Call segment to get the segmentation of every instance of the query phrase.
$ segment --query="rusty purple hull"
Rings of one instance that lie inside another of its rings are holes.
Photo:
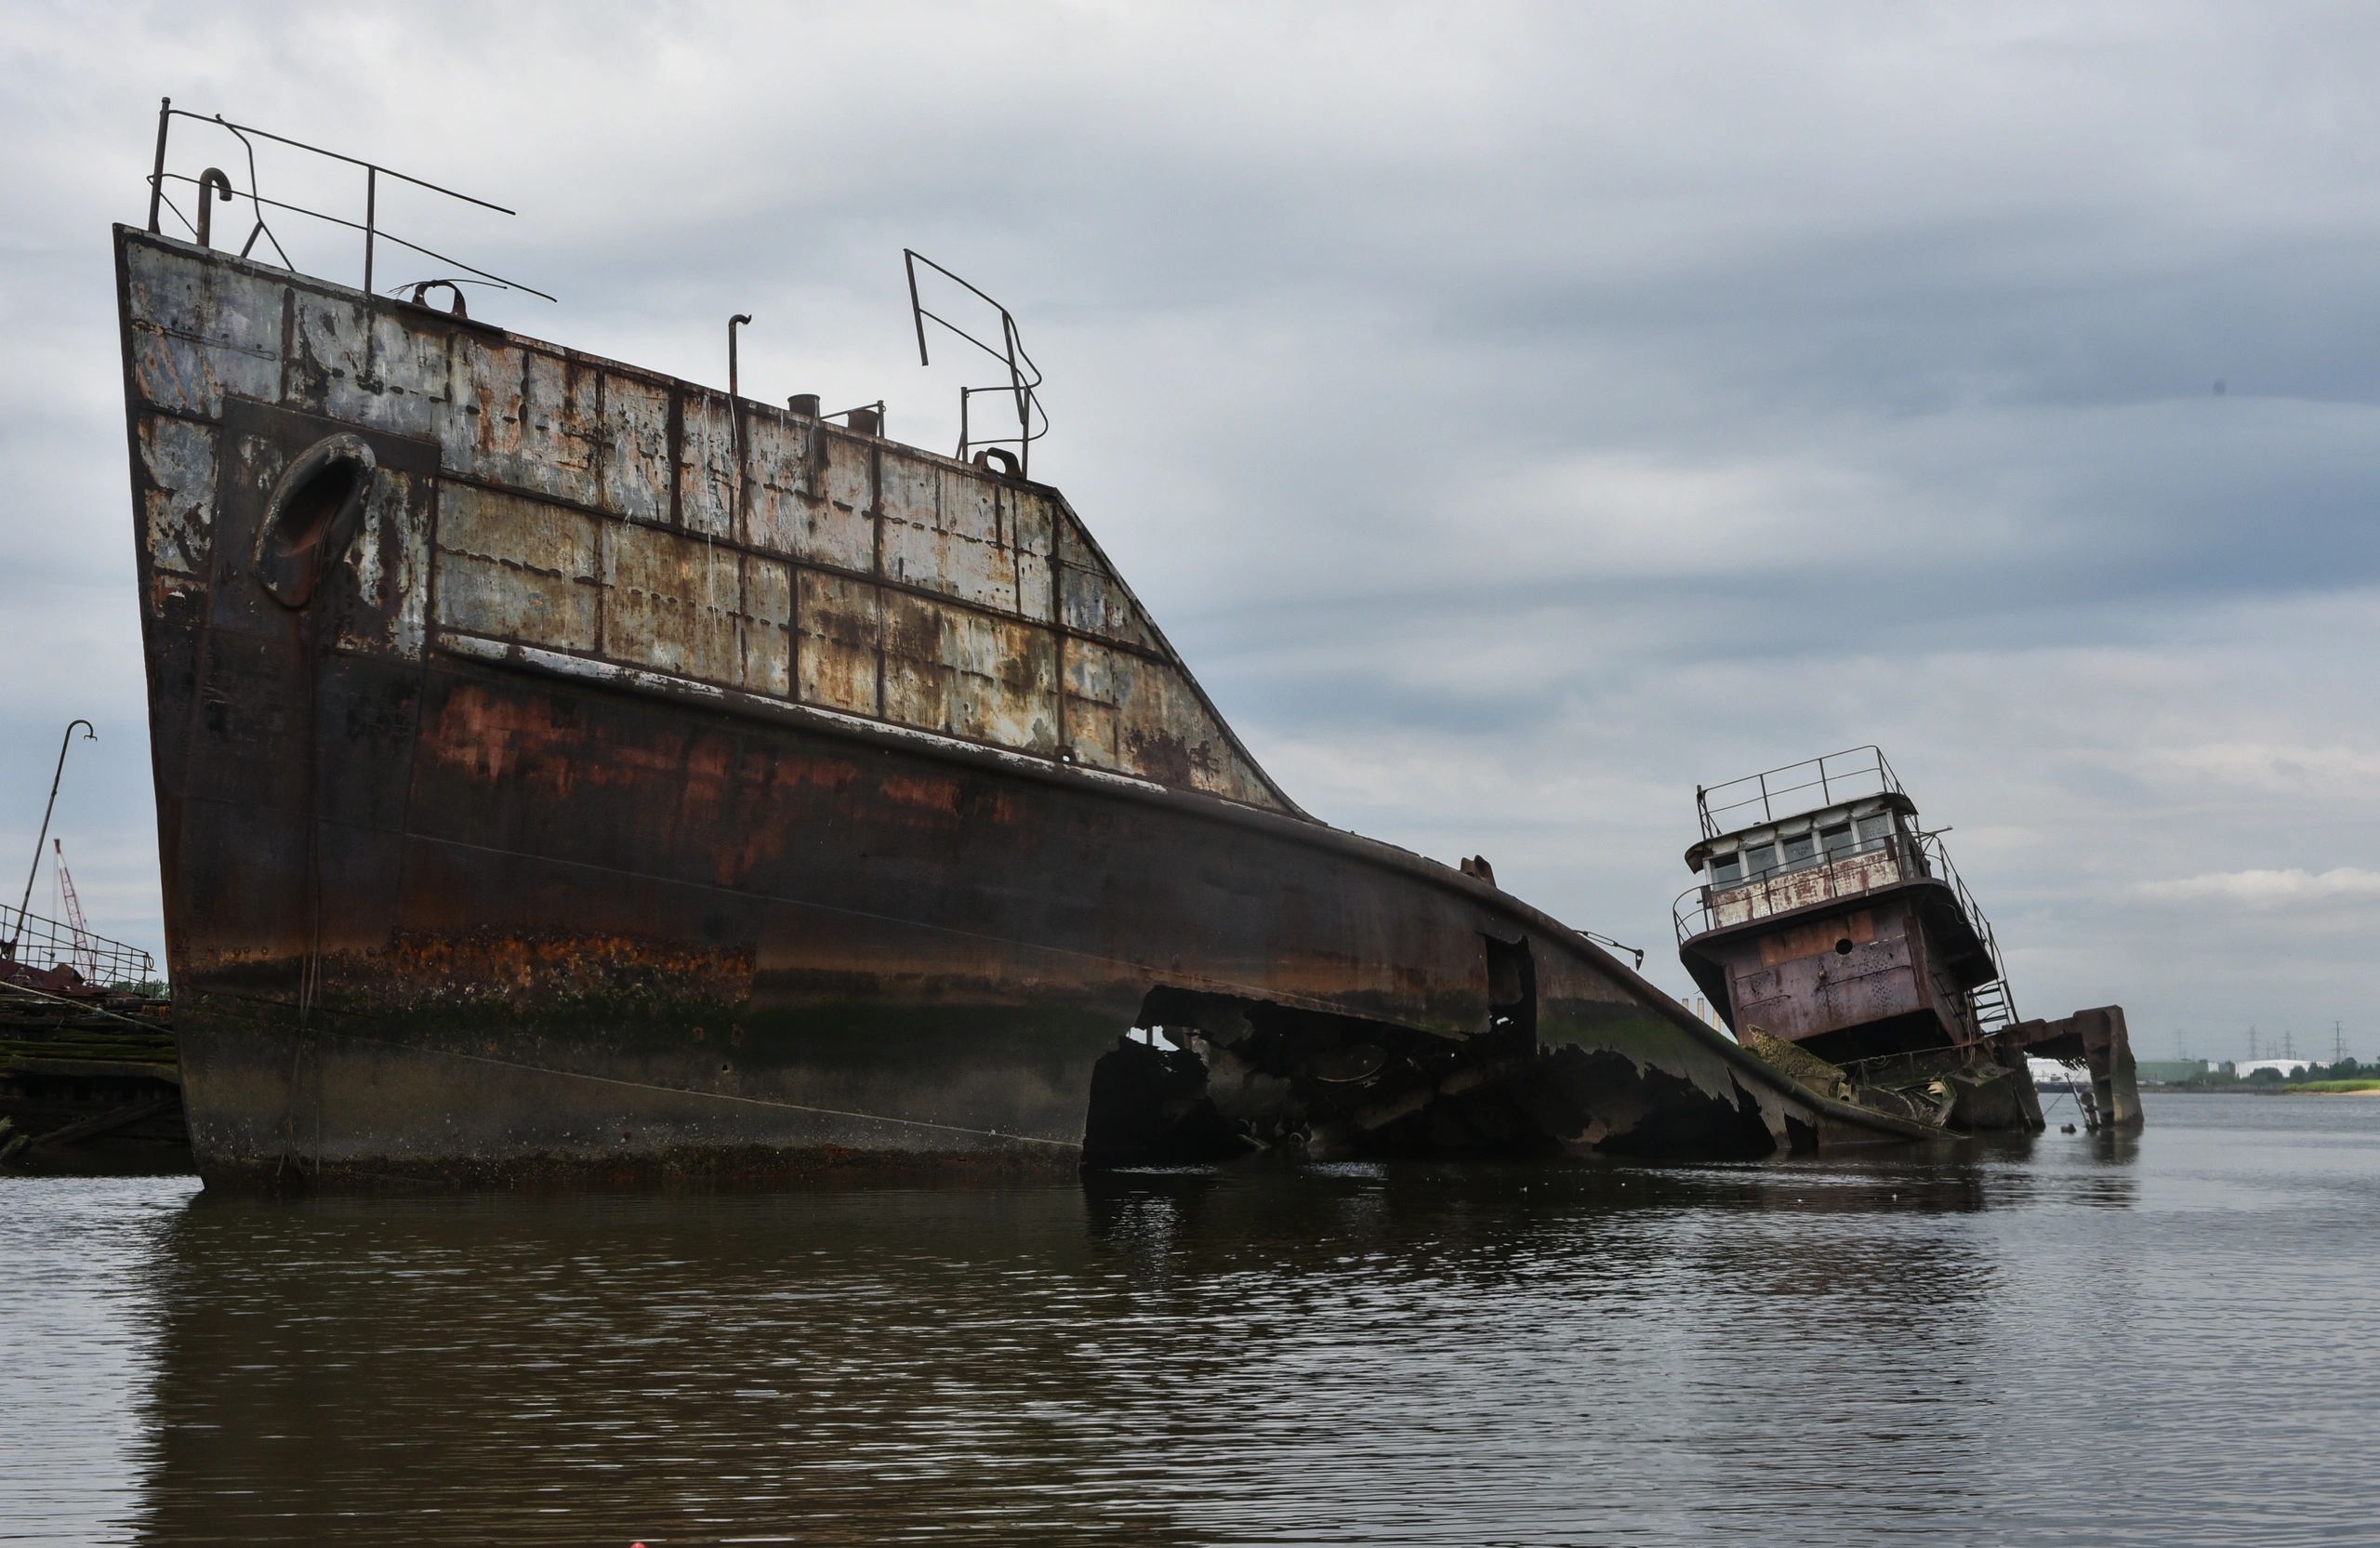
[[[1057,491],[862,433],[135,231],[118,231],[126,382],[168,944],[192,1146],[210,1184],[779,1177],[840,1164],[1009,1167],[1211,1158],[1252,1147],[1728,1154],[1911,1131],[1798,1089],[1714,1034],[1575,933],[1473,876],[1315,822],[1249,756]]]

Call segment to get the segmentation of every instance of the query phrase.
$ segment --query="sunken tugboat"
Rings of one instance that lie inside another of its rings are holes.
[[[1685,857],[1702,882],[1679,897],[1674,913],[1683,963],[1744,1046],[1818,1090],[1962,1133],[2039,1131],[2044,1124],[2026,1060],[2029,1053],[2087,1065],[2092,1079],[2083,1112],[2091,1126],[2137,1127],[2141,1118],[2122,1009],[2109,1005],[2051,1022],[2018,1020],[1994,932],[1880,749],[1871,745],[1697,790],[1701,835]]]
[[[370,191],[410,179],[355,160],[363,288],[296,272],[268,225],[301,217],[205,166],[249,129],[165,110],[145,229],[117,228],[115,251],[165,913],[182,1087],[197,1168],[210,1186],[777,1178],[845,1164],[994,1167],[1210,1158],[1277,1144],[1316,1152],[1739,1155],[1939,1132],[1809,1089],[1718,1034],[1583,935],[1498,888],[1483,862],[1454,867],[1326,826],[1302,811],[1249,754],[1061,491],[1028,475],[1039,381],[1005,310],[922,259],[910,271],[919,351],[961,304],[1002,369],[986,403],[1016,420],[945,456],[889,439],[881,406],[826,413],[815,395],[759,403],[739,392],[731,323],[724,391],[529,338],[410,294],[377,294],[372,261],[419,251],[376,229]],[[205,211],[222,204],[253,226],[238,257],[211,246]],[[188,241],[162,223],[195,193]]]

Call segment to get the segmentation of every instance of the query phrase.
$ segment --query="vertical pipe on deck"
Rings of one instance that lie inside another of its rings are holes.
[[[375,229],[377,218],[377,166],[367,166],[367,192],[364,275],[364,290],[368,297],[374,294],[374,268]]]
[[[148,215],[147,230],[152,234],[161,234],[160,220],[162,192],[170,114],[170,97],[163,97],[161,102],[152,173],[151,180],[152,192]]]
[[[732,315],[728,327],[729,359],[729,404],[732,464],[730,471],[731,490],[731,536],[740,539],[743,534],[744,469],[741,442],[741,420],[739,407],[739,374],[737,327],[752,323],[751,314]]]

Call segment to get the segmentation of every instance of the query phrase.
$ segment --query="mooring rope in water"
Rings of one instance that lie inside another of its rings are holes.
[[[1911,1060],[1934,1053],[1965,1052],[1979,1045],[1972,1043],[1951,1043],[1915,1050],[1896,1051],[1843,1062],[1837,1067],[1849,1071],[1869,1065],[1892,1060]]]
[[[2088,1131],[2096,1132],[2099,1127],[2096,1112],[2096,1101],[2086,1106],[2080,1093],[2093,1079],[2085,1063],[2060,1059],[2058,1064],[2066,1073],[2066,1084],[2061,1088],[2054,1088],[2054,1100],[2043,1111],[2044,1126],[2056,1111],[2058,1100],[2072,1099],[2076,1115]]]
[[[372,1044],[413,1053],[425,1053],[526,1072],[643,1091],[824,1116],[830,1116],[1051,1146],[1068,1150],[1080,1148],[1073,1142],[883,1115],[811,1105],[734,1093],[709,1092],[579,1071],[561,1069],[498,1057],[414,1044],[351,1032],[317,1027],[314,1034]]]
[[[416,1053],[426,1053],[537,1074],[656,1092],[817,1115],[838,1117],[1071,1149],[1078,1148],[1070,1142],[937,1122],[791,1103],[774,1099],[698,1090],[548,1066],[497,1057],[403,1042],[364,1034],[318,1026],[306,1029],[311,1036],[327,1036]],[[154,1032],[155,1025],[82,1002],[10,984],[0,983],[2,988],[77,1010],[105,1015]],[[294,1144],[294,1133],[284,1139]]]
[[[161,1030],[155,1023],[111,1011],[88,1002],[33,989],[25,986],[0,982],[0,988],[63,1006],[82,1013],[96,1014],[125,1022],[151,1032]]]

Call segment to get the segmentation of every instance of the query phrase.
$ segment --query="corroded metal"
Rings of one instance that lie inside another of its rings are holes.
[[[2019,1022],[2009,1027],[2009,1035],[2030,1055],[2082,1065],[2090,1078],[2090,1099],[2084,1110],[2092,1125],[2122,1131],[2138,1130],[2145,1122],[2138,1093],[2135,1058],[2129,1046],[2128,1028],[2122,1008],[2113,1005],[2075,1012],[2064,1018]]]
[[[1725,1022],[1783,1069],[1816,1064],[1856,1100],[1962,1131],[2041,1129],[2043,1121],[2024,1061],[2030,1052],[2086,1057],[2103,1090],[2131,1093],[2131,1061],[2118,1008],[2048,1024],[2017,1022],[1994,931],[1879,748],[1867,746],[1697,790],[1700,835],[1685,858],[1702,880],[1674,907],[1682,959]],[[2138,1122],[2137,1100],[2107,1099]]]
[[[1059,490],[828,422],[131,230],[117,231],[126,379],[168,940],[192,1144],[211,1184],[785,1174],[851,1160],[1039,1166],[1228,1152],[1236,1147],[1727,1155],[1935,1131],[1811,1092],[1714,1033],[1581,935],[1474,876],[1322,825],[1302,814],[1242,746]],[[314,543],[275,545],[291,510],[328,509]],[[318,488],[308,461],[369,471],[354,488]]]

